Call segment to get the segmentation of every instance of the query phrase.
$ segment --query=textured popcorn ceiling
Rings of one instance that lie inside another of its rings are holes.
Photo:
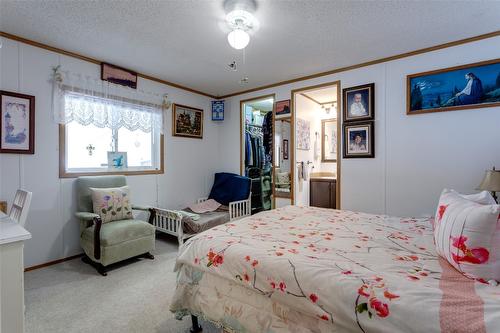
[[[222,1],[198,1],[192,0],[162,1],[138,0],[110,1],[30,0],[22,1],[0,0],[0,30],[23,37],[109,62],[215,95],[223,95],[238,91],[359,63],[494,31],[500,29],[500,1],[291,1],[259,1],[256,16],[260,22],[259,30],[254,32],[246,52],[246,66],[242,62],[242,52],[234,50],[228,45],[222,23],[224,16]],[[238,72],[230,71],[227,66],[233,59],[239,63]],[[250,83],[241,86],[238,80],[247,75]]]

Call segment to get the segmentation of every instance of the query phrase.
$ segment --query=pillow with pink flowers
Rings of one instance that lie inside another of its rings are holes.
[[[500,206],[487,201],[476,202],[465,198],[460,194],[452,190],[444,189],[441,195],[435,217],[434,237],[437,253],[444,258],[453,266],[468,277],[487,281],[492,280],[500,281],[500,259],[497,254],[498,250],[494,243],[497,226],[500,210]]]

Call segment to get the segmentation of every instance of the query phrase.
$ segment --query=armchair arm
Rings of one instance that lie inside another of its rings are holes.
[[[80,220],[87,221],[93,221],[94,218],[98,218],[101,217],[97,214],[88,212],[76,212],[74,216]]]
[[[101,256],[100,241],[100,231],[102,223],[102,219],[101,219],[100,215],[94,213],[86,212],[76,212],[75,217],[82,221],[88,222],[92,221],[94,225],[94,255],[95,259],[99,260]]]
[[[150,206],[146,206],[136,205],[132,204],[131,208],[133,209],[131,210],[138,210],[142,211],[149,212],[149,214],[148,223],[153,225],[154,224],[155,212],[154,208]]]
[[[138,210],[150,212],[150,209],[153,207],[147,206],[136,205],[132,204],[131,208],[133,209],[131,210]]]

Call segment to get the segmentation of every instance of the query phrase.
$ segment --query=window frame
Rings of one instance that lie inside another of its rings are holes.
[[[67,147],[66,142],[66,128],[65,124],[59,124],[59,178],[76,178],[82,176],[116,175],[143,175],[160,174],[164,174],[164,134],[160,134],[160,140],[159,144],[160,152],[160,169],[147,169],[133,170],[133,168],[128,170],[108,171],[94,171],[72,172],[68,172],[66,168],[66,151]]]

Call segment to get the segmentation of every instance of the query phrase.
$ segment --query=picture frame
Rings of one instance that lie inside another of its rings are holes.
[[[375,158],[375,148],[374,121],[365,121],[367,122],[345,123],[343,126],[343,158]]]
[[[203,116],[204,110],[196,108],[182,105],[178,104],[173,104],[172,109],[172,134],[173,136],[203,139],[203,122],[204,118]]]
[[[291,102],[289,98],[288,100],[276,101],[275,104],[275,116],[279,117],[282,116],[286,116],[290,115],[290,106]]]
[[[289,158],[289,143],[288,139],[283,139],[283,160],[288,160]]]
[[[375,84],[373,83],[366,84],[343,89],[343,112],[344,122],[371,120],[375,120]]]
[[[321,127],[321,162],[337,162],[337,140],[338,136],[337,129],[337,121],[336,117],[331,119],[323,119]]]
[[[129,87],[133,89],[137,89],[138,76],[136,72],[114,65],[107,63],[102,62],[101,65],[101,80],[124,86]]]
[[[212,101],[211,103],[212,109],[212,121],[223,121],[224,119],[224,100],[220,100],[216,101]]]
[[[0,90],[0,153],[29,154],[34,154],[35,150],[35,96]]]
[[[116,170],[120,170],[127,169],[128,167],[128,163],[127,152],[118,152],[109,151],[107,152],[108,168],[111,169]]]
[[[407,76],[406,111],[406,115],[413,115],[427,113],[500,106],[500,58],[492,60],[479,62],[413,74]]]

